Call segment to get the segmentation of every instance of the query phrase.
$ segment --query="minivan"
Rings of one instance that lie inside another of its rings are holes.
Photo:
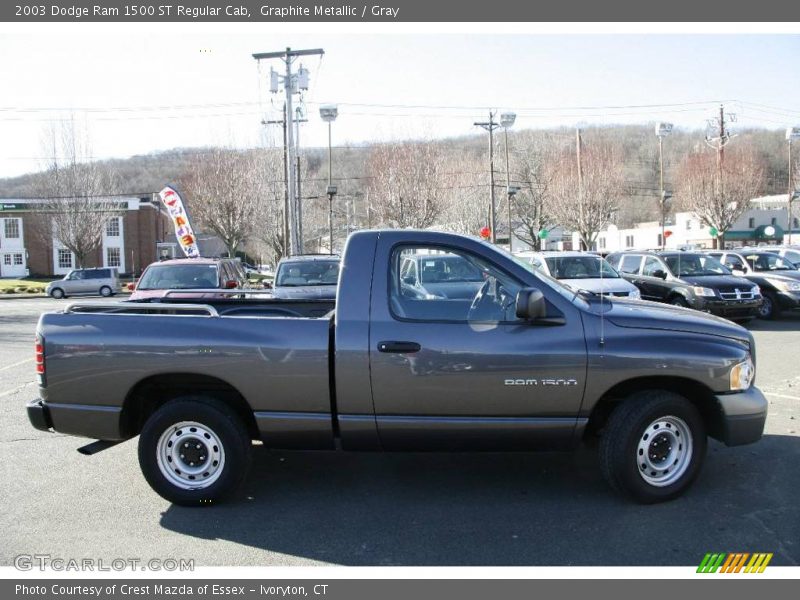
[[[68,272],[63,279],[50,282],[46,288],[46,293],[53,298],[58,299],[69,296],[86,295],[100,295],[104,297],[109,297],[121,291],[119,276],[116,268],[88,268],[86,269],[74,269]]]

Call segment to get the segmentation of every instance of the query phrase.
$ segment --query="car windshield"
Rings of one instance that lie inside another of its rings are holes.
[[[773,271],[794,270],[794,266],[786,260],[778,255],[764,252],[745,256],[747,260],[755,271],[759,272],[768,271]]]
[[[336,285],[338,281],[339,269],[339,260],[306,260],[304,261],[288,261],[280,264],[276,278],[276,286],[287,287]]]
[[[169,265],[152,265],[146,269],[137,286],[137,290],[186,289],[206,289],[219,287],[218,267],[214,264],[173,264]]]
[[[419,259],[419,265],[422,283],[445,283],[482,282],[484,278],[480,270],[461,256],[449,255],[423,257]]]
[[[619,274],[601,257],[590,255],[583,256],[549,256],[544,258],[552,275],[557,279],[584,279],[607,278],[620,278]]]
[[[679,254],[665,257],[666,262],[671,271],[678,277],[691,276],[701,276],[730,275],[731,271],[724,266],[716,259],[710,256],[695,254]]]

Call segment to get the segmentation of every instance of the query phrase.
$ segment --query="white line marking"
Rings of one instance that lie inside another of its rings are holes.
[[[763,392],[765,395],[772,396],[779,398],[787,399],[796,400],[800,401],[800,397],[770,392]]]
[[[0,367],[0,371],[4,371],[13,368],[27,363],[33,361],[33,357],[10,365],[8,365],[1,368]]]
[[[13,389],[0,393],[0,398],[8,396],[16,393],[21,391],[25,388],[29,386],[34,384],[35,382],[31,381],[24,384]]]

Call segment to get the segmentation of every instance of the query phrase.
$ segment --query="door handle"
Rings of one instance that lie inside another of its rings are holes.
[[[413,353],[421,351],[421,345],[415,342],[401,341],[382,341],[377,344],[378,351],[385,353]]]

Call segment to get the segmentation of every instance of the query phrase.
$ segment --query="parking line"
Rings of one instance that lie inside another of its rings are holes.
[[[27,387],[34,384],[36,382],[31,381],[22,385],[7,391],[0,393],[0,398],[14,394],[21,391]]]
[[[796,400],[800,401],[800,397],[770,392],[762,392],[766,395],[784,399]]]
[[[33,358],[31,358],[9,365],[3,366],[5,367],[0,368],[0,371],[4,371],[13,368],[27,363],[33,361]]]

